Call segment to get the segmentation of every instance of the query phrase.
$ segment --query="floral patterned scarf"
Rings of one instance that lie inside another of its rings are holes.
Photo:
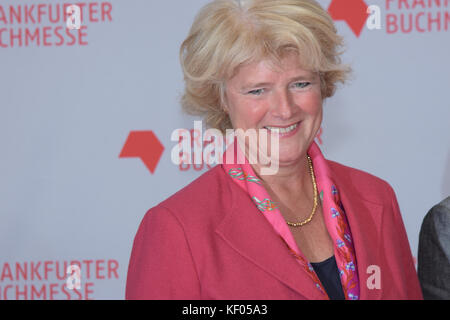
[[[320,195],[326,227],[333,241],[335,258],[339,271],[342,286],[346,300],[359,300],[359,284],[354,246],[349,226],[336,184],[332,181],[328,165],[317,144],[313,142],[309,149],[308,154],[312,160],[317,187]],[[244,159],[236,141],[224,153],[222,166],[225,171],[250,197],[258,209],[267,219],[284,242],[297,261],[314,282],[318,290],[322,292],[325,299],[329,299],[327,294],[312,266],[300,251],[287,224],[276,205],[270,198],[248,161],[243,164],[237,164],[236,159]],[[227,164],[225,160],[230,149],[234,147],[234,164]]]

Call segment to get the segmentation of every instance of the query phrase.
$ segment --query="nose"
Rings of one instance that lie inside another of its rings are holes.
[[[280,89],[274,93],[274,97],[272,101],[272,115],[281,119],[282,120],[287,120],[291,118],[294,112],[294,108],[295,108],[293,100],[289,93],[288,89]]]

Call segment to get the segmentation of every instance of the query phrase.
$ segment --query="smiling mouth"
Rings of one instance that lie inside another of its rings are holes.
[[[299,126],[300,122],[297,123],[287,127],[279,127],[265,126],[264,128],[272,132],[276,132],[280,134],[285,134],[289,133],[293,131]]]

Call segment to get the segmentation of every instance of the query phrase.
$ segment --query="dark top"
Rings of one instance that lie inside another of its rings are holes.
[[[342,287],[340,279],[340,274],[336,262],[334,255],[324,261],[317,263],[311,263],[312,266],[328,295],[331,300],[345,300],[345,296]]]
[[[426,215],[422,223],[419,236],[418,257],[418,275],[425,300],[450,300],[450,200],[450,196],[441,202],[433,207]]]

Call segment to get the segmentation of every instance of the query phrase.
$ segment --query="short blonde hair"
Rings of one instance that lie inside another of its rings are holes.
[[[344,83],[351,69],[341,63],[339,49],[343,44],[342,38],[338,35],[332,19],[324,9],[314,0],[214,0],[203,7],[197,15],[189,33],[180,48],[180,59],[185,81],[185,91],[181,99],[182,108],[190,114],[203,116],[207,126],[224,131],[232,127],[228,114],[224,111],[225,99],[226,81],[232,77],[240,65],[268,58],[279,64],[284,53],[288,50],[296,50],[303,68],[320,73],[322,95],[323,99],[330,97],[335,93],[337,82]]]

